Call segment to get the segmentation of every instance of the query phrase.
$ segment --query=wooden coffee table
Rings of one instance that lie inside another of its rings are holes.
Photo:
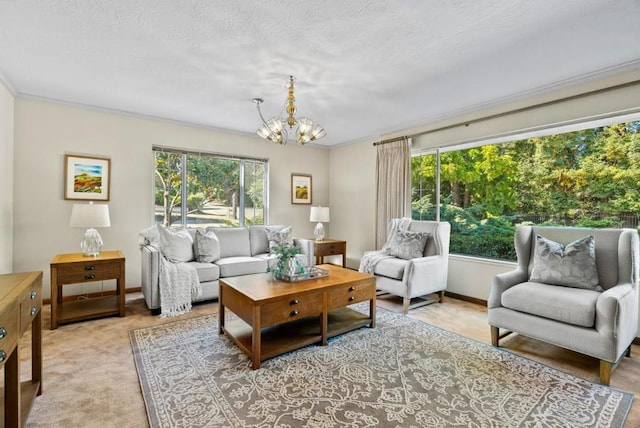
[[[219,279],[219,333],[228,335],[251,359],[253,369],[259,369],[261,361],[311,344],[320,343],[325,346],[328,338],[368,325],[375,328],[375,314],[376,296],[374,276],[332,265],[322,265],[330,274],[326,277],[291,283],[274,279],[271,273],[258,274]],[[363,301],[369,301],[369,315],[345,307]],[[237,315],[239,319],[225,320],[226,308]]]

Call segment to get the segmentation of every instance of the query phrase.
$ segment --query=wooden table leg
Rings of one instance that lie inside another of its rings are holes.
[[[51,302],[51,315],[50,330],[57,329],[58,325],[57,323],[58,313],[58,301],[61,297],[61,288],[57,284],[57,268],[52,268],[50,272],[51,276],[50,280]]]
[[[370,326],[371,328],[375,328],[376,320],[376,298],[375,289],[374,291],[374,295],[372,299],[370,301],[370,312],[371,322]]]
[[[261,356],[261,330],[260,307],[256,305],[253,309],[252,336],[252,369],[256,369],[260,368]]]
[[[126,301],[125,296],[126,292],[125,267],[125,263],[123,259],[120,268],[120,276],[117,280],[117,287],[119,296],[119,317],[126,317]]]
[[[219,334],[223,334],[224,330],[225,318],[225,306],[224,291],[224,287],[221,285],[219,285],[219,300],[218,298],[219,306],[218,312],[219,324]]]

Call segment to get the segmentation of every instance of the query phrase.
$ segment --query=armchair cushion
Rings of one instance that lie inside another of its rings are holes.
[[[379,275],[398,280],[402,280],[406,267],[410,262],[407,260],[396,258],[385,258],[377,263],[374,268],[374,274]]]
[[[503,292],[501,302],[504,307],[529,314],[579,326],[593,328],[595,324],[596,308],[596,302],[602,293],[591,290],[578,289],[531,282],[524,282],[510,288]]]
[[[396,229],[394,234],[390,242],[389,254],[406,260],[422,257],[427,240],[430,234],[425,232],[414,232],[406,230]]]
[[[595,236],[587,236],[564,245],[536,234],[536,238],[533,267],[531,273],[530,281],[548,284],[601,291],[595,257]]]

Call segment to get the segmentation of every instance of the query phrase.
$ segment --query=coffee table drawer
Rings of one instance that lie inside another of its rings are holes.
[[[337,287],[329,291],[328,296],[328,305],[330,310],[342,307],[359,302],[370,300],[375,296],[375,282],[369,283],[362,283],[354,285],[349,285]]]
[[[319,315],[322,313],[322,292],[319,293],[305,294],[301,296],[293,296],[287,299],[267,304],[261,307],[261,326],[265,327],[295,320],[310,316]]]

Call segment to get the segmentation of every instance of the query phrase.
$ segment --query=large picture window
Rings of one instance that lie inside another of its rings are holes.
[[[266,160],[237,157],[160,148],[154,148],[155,169],[154,188],[154,207],[155,223],[167,226],[174,225],[182,225],[192,227],[250,225],[267,223],[267,190],[268,164]]]
[[[514,260],[513,235],[516,227],[521,224],[560,225],[594,227],[624,227],[637,228],[640,207],[640,121],[636,121],[569,132],[445,152],[440,154],[440,219],[452,223],[451,253],[510,260]],[[436,179],[436,154],[431,153],[412,157],[412,218],[424,220],[435,220],[437,212],[435,199]]]

